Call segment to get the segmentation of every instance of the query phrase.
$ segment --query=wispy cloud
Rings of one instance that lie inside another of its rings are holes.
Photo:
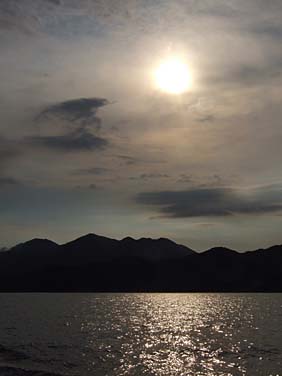
[[[136,201],[141,204],[150,205],[157,208],[163,216],[168,217],[180,218],[187,217],[216,216],[228,216],[236,214],[260,214],[276,212],[282,210],[282,186],[276,187],[266,187],[258,189],[240,190],[225,188],[195,188],[183,191],[169,191],[147,192],[141,193],[137,196]]]
[[[162,173],[143,173],[138,176],[136,176],[130,177],[130,180],[144,180],[157,179],[161,179],[165,178],[166,179],[170,177],[168,174]]]
[[[21,183],[17,180],[11,177],[0,177],[0,187],[3,186],[17,185]]]
[[[74,175],[102,175],[110,171],[109,169],[102,167],[92,167],[90,168],[86,168],[78,169],[74,171]]]
[[[40,146],[61,151],[85,151],[102,150],[106,148],[110,143],[105,139],[94,135],[86,130],[82,128],[64,135],[54,136],[34,136],[29,138],[28,141],[32,143],[35,146]]]
[[[36,122],[47,122],[46,126],[50,129],[53,122],[60,124],[53,130],[55,134],[41,135],[35,135],[27,138],[27,141],[33,145],[61,151],[85,151],[102,150],[106,148],[109,144],[108,140],[104,137],[100,136],[99,132],[101,127],[101,119],[96,115],[99,108],[104,106],[109,103],[106,99],[100,98],[80,98],[61,102],[52,105],[41,111],[35,119]],[[59,128],[61,134],[57,134]]]
[[[140,163],[150,164],[161,163],[165,163],[165,161],[163,160],[153,159],[149,159],[133,157],[129,155],[118,155],[115,157],[123,161],[127,165],[134,165]]]
[[[0,136],[0,170],[5,169],[6,169],[13,159],[15,159],[20,154],[20,150],[18,150],[15,144],[15,143]]]
[[[81,126],[88,126],[94,124],[100,126],[101,120],[100,118],[96,116],[98,109],[110,103],[104,98],[79,98],[77,99],[65,101],[52,105],[43,110],[36,118],[36,120],[41,121],[45,120],[52,121],[54,118],[57,119],[78,124]]]

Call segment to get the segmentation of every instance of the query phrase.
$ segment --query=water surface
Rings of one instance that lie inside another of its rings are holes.
[[[187,375],[196,376],[282,375],[282,294],[0,294],[0,374],[4,376],[20,376],[56,374],[73,376],[140,375],[176,376]]]

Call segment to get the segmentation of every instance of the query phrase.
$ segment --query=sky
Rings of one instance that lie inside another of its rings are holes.
[[[281,173],[282,151],[282,105],[282,5],[281,0],[154,0],[1,0],[0,8],[0,246],[9,246],[36,237],[48,238],[61,243],[90,232],[119,239],[129,235],[133,237],[166,237],[197,250],[222,245],[243,251],[282,243],[282,178]],[[154,79],[154,73],[161,62],[176,57],[189,66],[192,83],[188,90],[177,95],[159,90]]]

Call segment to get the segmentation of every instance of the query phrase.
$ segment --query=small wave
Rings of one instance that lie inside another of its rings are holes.
[[[62,374],[54,373],[47,372],[39,370],[34,370],[16,367],[8,366],[0,366],[0,375],[3,376],[63,376]]]
[[[29,358],[24,352],[8,348],[2,345],[0,345],[0,360],[9,361],[13,361],[24,360]]]
[[[261,357],[271,359],[274,357],[275,359],[277,356],[281,356],[281,352],[279,349],[272,347],[274,348],[266,348],[266,349],[254,346],[249,347],[251,348],[245,349],[240,351],[240,355],[244,357],[245,358],[254,358]]]

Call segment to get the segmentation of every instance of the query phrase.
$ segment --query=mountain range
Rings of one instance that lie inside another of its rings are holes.
[[[121,240],[117,240],[93,234],[88,234],[65,244],[60,245],[47,239],[34,239],[17,245],[8,250],[0,252],[0,291],[30,292],[34,291],[47,292],[134,292],[263,292],[282,292],[282,244],[263,249],[241,253],[222,247],[213,248],[201,253],[196,252],[189,248],[165,238],[155,239],[147,238],[135,239],[128,237]]]

